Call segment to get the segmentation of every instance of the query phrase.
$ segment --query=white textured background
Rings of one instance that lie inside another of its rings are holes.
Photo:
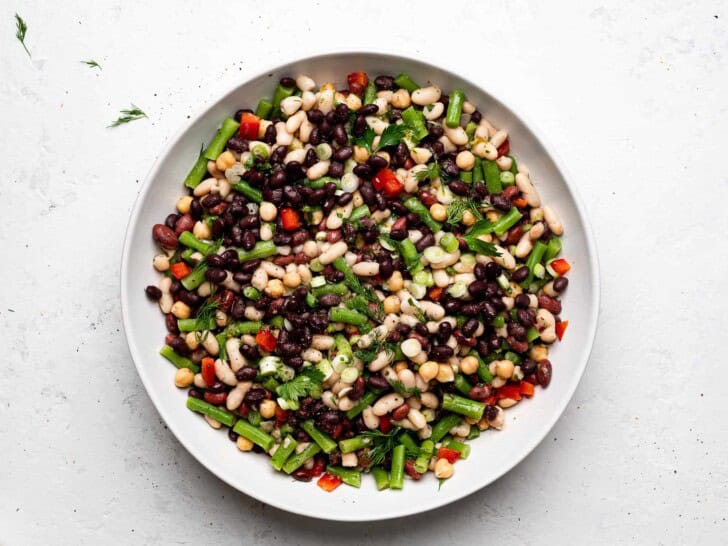
[[[365,3],[186,2],[158,1],[39,2],[5,1],[0,4],[0,151],[4,173],[0,182],[0,337],[6,347],[0,391],[0,545],[140,543],[144,544],[465,543],[721,543],[728,534],[728,399],[725,391],[728,259],[727,170],[724,163],[728,141],[728,11],[724,2],[645,2],[605,4],[591,0],[562,3],[558,9],[543,2],[385,2],[365,9]],[[220,92],[264,68],[325,48],[374,47],[415,54],[456,71],[470,62],[482,67],[481,82],[540,125],[571,169],[592,218],[601,258],[603,303],[599,331],[587,372],[570,406],[550,435],[521,465],[487,489],[437,512],[381,524],[345,525],[306,519],[268,508],[224,485],[190,457],[161,423],[136,374],[120,330],[119,263],[126,221],[142,180],[163,144],[189,115]],[[104,128],[132,101],[151,117],[116,129]],[[14,11],[27,20],[30,60],[14,37]],[[91,58],[102,64],[103,71],[92,70],[78,61]]]

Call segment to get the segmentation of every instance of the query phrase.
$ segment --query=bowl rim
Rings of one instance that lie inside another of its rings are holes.
[[[470,74],[457,74],[432,62],[407,54],[396,53],[386,50],[368,47],[312,51],[302,56],[276,57],[273,61],[274,65],[258,71],[210,95],[210,99],[185,120],[167,141],[146,175],[134,202],[125,231],[120,269],[120,294],[123,332],[134,364],[147,394],[161,417],[178,442],[207,470],[231,487],[259,501],[284,511],[316,519],[352,522],[384,520],[424,513],[463,499],[498,480],[523,461],[545,438],[561,417],[572,398],[583,376],[592,351],[599,319],[601,294],[599,263],[595,237],[582,199],[563,160],[538,126],[501,98],[501,94],[490,81],[487,88],[470,79]],[[130,295],[127,289],[129,276],[129,259],[131,248],[131,234],[138,222],[141,207],[163,163],[173,148],[192,125],[205,116],[221,101],[249,82],[275,72],[281,67],[306,62],[321,62],[334,57],[344,57],[353,55],[370,55],[385,58],[390,62],[406,60],[427,66],[464,81],[469,86],[482,90],[502,106],[532,133],[535,139],[544,149],[561,175],[574,202],[577,214],[583,226],[587,255],[591,268],[592,297],[590,302],[582,302],[589,305],[589,326],[579,359],[563,398],[550,418],[545,420],[539,431],[524,442],[524,449],[503,471],[485,483],[473,480],[470,486],[461,488],[458,495],[451,497],[435,497],[425,508],[409,505],[385,515],[360,514],[352,508],[351,517],[331,516],[307,510],[305,503],[284,504],[272,495],[234,483],[226,477],[225,472],[213,461],[206,461],[193,445],[178,431],[160,401],[152,395],[149,386],[151,381],[142,365],[143,357],[137,346],[130,320]]]

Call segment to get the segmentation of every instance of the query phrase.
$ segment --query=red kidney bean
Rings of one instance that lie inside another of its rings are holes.
[[[519,190],[517,186],[513,185],[514,186],[509,186],[504,189],[502,193],[503,197],[510,200],[516,198],[519,194]]]
[[[459,180],[453,180],[448,184],[448,187],[454,194],[458,195],[463,196],[468,194],[470,190],[469,185]]]
[[[367,383],[370,387],[383,390],[387,390],[391,388],[389,384],[385,378],[378,374],[376,375],[370,375],[367,381]]]
[[[178,219],[175,225],[174,229],[177,236],[186,231],[191,231],[195,225],[195,221],[193,217],[189,214],[185,214]]]
[[[483,401],[487,399],[491,396],[492,390],[490,385],[476,385],[471,388],[468,394],[468,397],[474,400]]]
[[[418,480],[422,478],[423,474],[416,471],[414,467],[414,461],[410,459],[405,461],[405,466],[404,471],[414,480]]]
[[[557,300],[549,296],[543,295],[538,295],[538,303],[539,307],[545,309],[555,315],[561,314],[562,307],[561,303]]]
[[[375,78],[374,83],[378,90],[389,90],[393,89],[394,85],[394,79],[392,76],[384,75],[380,75]]]
[[[410,407],[407,403],[404,403],[393,410],[392,410],[391,414],[393,420],[400,420],[404,419],[408,415]]]
[[[352,386],[352,389],[347,395],[349,399],[354,401],[358,400],[363,396],[365,389],[365,383],[363,377],[359,377]]]
[[[177,335],[172,333],[168,333],[165,337],[165,344],[170,346],[171,348],[171,344],[173,343],[173,341],[177,336]]]
[[[167,344],[178,354],[185,356],[189,354],[190,350],[183,338],[176,336]]]
[[[518,322],[513,321],[509,321],[506,326],[508,332],[511,336],[517,340],[521,341],[525,340],[527,331],[523,325]]]
[[[507,237],[505,241],[507,245],[514,245],[518,243],[523,235],[523,229],[521,225],[517,225],[509,230]]]
[[[516,352],[521,353],[528,351],[528,341],[517,340],[514,336],[507,336],[507,340],[512,349]]]
[[[176,317],[170,313],[165,314],[165,323],[167,330],[171,333],[178,334],[179,332],[177,321]]]
[[[529,273],[529,268],[524,265],[515,270],[511,275],[511,279],[515,282],[519,283],[523,281],[528,277]]]
[[[337,306],[341,301],[341,297],[335,294],[325,294],[319,298],[318,302],[320,306],[325,308]]]
[[[332,243],[338,242],[341,239],[342,235],[340,230],[329,230],[326,234],[326,238],[327,242]]]
[[[551,380],[552,374],[552,365],[548,359],[545,359],[537,363],[536,370],[536,377],[539,385],[545,388],[549,385]]]
[[[512,206],[510,200],[501,194],[493,194],[490,199],[493,206],[497,209],[503,211],[509,211]]]
[[[525,358],[520,364],[522,372],[526,375],[530,375],[535,372],[537,367],[537,363],[533,359],[529,358]]]
[[[153,226],[152,233],[153,239],[162,247],[168,249],[176,249],[178,245],[177,237],[172,229],[162,224],[156,224]]]
[[[437,203],[438,201],[436,196],[428,192],[424,191],[419,191],[418,197],[423,204],[428,208]]]

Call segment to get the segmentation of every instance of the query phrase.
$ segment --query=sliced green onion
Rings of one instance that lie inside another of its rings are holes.
[[[447,232],[441,237],[439,244],[446,252],[451,253],[455,252],[458,249],[459,245],[457,238],[451,233]]]
[[[449,295],[455,298],[460,298],[464,296],[467,291],[467,285],[463,282],[457,282],[450,286],[447,290]]]
[[[341,372],[340,377],[341,381],[349,384],[354,383],[359,376],[359,372],[357,368],[353,367],[347,367]]]
[[[317,155],[319,159],[323,161],[330,159],[332,154],[332,150],[331,146],[327,143],[322,143],[317,145],[315,149]]]
[[[500,174],[500,179],[501,183],[505,186],[509,186],[514,184],[515,180],[515,176],[509,171],[502,171]]]
[[[431,263],[437,264],[442,262],[449,256],[441,247],[432,246],[425,249],[423,253],[424,257]]]

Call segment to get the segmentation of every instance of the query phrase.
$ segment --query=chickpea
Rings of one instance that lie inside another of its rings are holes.
[[[426,382],[428,382],[433,379],[438,375],[439,371],[439,366],[436,362],[432,361],[427,361],[420,366],[418,372],[421,378]]]
[[[277,406],[276,402],[273,400],[265,400],[260,403],[259,410],[261,416],[265,419],[269,419],[275,416],[275,413]]]
[[[198,332],[188,332],[185,337],[185,341],[189,349],[193,351],[199,347],[200,343],[200,338]]]
[[[276,206],[272,203],[268,202],[263,202],[260,204],[259,211],[260,217],[263,221],[268,222],[274,221],[277,215],[277,210]]]
[[[405,89],[402,88],[392,94],[391,101],[391,105],[395,108],[401,109],[405,109],[410,106],[411,100],[409,92]]]
[[[221,154],[218,157],[215,163],[216,166],[219,171],[223,172],[235,164],[235,158],[233,154],[228,150],[227,150]]]
[[[240,451],[247,452],[251,451],[253,448],[253,443],[246,438],[242,436],[238,436],[236,443],[237,446]]]
[[[291,288],[296,288],[300,286],[302,281],[301,277],[298,272],[289,272],[284,275],[283,279],[283,283],[286,287]]]
[[[456,155],[456,164],[461,170],[470,171],[473,169],[475,162],[475,157],[472,152],[465,150]]]
[[[454,381],[454,373],[452,367],[448,364],[438,364],[438,372],[436,378],[438,382],[443,383],[450,382]]]
[[[354,160],[358,163],[365,163],[369,159],[370,155],[366,148],[359,146],[354,146],[354,151],[353,156]]]
[[[398,297],[393,295],[391,295],[384,299],[383,305],[383,309],[386,314],[396,314],[400,312],[400,301]]]
[[[443,205],[439,203],[436,203],[431,206],[429,210],[430,214],[434,220],[439,221],[443,221],[447,219],[447,208]]]
[[[194,373],[190,369],[186,368],[181,368],[176,371],[174,380],[176,387],[181,388],[186,388],[193,384],[194,378]]]
[[[406,361],[399,361],[393,366],[394,371],[398,374],[402,371],[408,368]]]
[[[547,347],[539,344],[535,344],[531,349],[529,353],[530,358],[537,362],[547,359],[549,352]]]
[[[153,261],[153,265],[156,270],[161,272],[166,271],[170,268],[169,258],[164,254],[159,254],[154,257]]]
[[[197,221],[193,228],[193,234],[199,239],[210,239],[212,234],[211,235],[211,230],[207,223],[202,221]]]
[[[402,275],[400,271],[395,271],[387,282],[387,289],[391,292],[396,292],[400,290],[404,287],[404,283]]]
[[[269,280],[265,288],[266,293],[273,298],[281,297],[284,293],[285,289],[282,281],[278,279]]]
[[[496,375],[501,378],[506,380],[512,378],[514,370],[514,365],[512,361],[508,360],[499,360],[495,362],[495,367]]]
[[[172,305],[171,312],[176,318],[181,319],[185,319],[189,318],[191,314],[191,310],[188,305],[181,301],[177,301]]]
[[[463,215],[462,222],[463,224],[467,226],[471,226],[476,223],[477,219],[470,210],[466,210]]]
[[[447,459],[441,458],[436,461],[434,469],[435,476],[439,479],[446,479],[451,477],[454,473],[454,466]]]
[[[176,206],[177,210],[182,214],[186,214],[190,212],[191,204],[193,200],[192,196],[186,195],[188,196],[183,196],[178,199]]]
[[[518,402],[517,400],[509,398],[502,398],[497,402],[500,407],[506,409],[511,407],[517,404]]]
[[[467,375],[473,374],[477,371],[479,364],[478,360],[473,356],[467,356],[462,359],[459,366],[461,372]]]

